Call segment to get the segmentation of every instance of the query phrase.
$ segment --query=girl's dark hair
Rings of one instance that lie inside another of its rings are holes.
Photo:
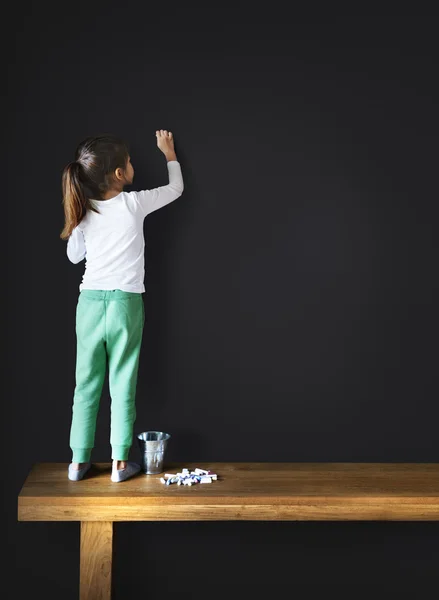
[[[88,210],[99,213],[98,209],[91,203],[89,199],[102,199],[102,195],[110,188],[113,181],[114,172],[117,168],[126,169],[129,153],[128,144],[122,139],[112,135],[101,135],[99,136],[89,137],[80,142],[75,153],[75,160],[65,167],[62,174],[62,200],[65,218],[65,224],[60,236],[64,241],[69,238],[73,230],[81,221]]]

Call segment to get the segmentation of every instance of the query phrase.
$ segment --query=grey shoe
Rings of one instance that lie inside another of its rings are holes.
[[[91,462],[87,462],[86,465],[78,470],[76,470],[72,468],[72,464],[69,465],[68,472],[68,478],[72,481],[77,481],[81,480],[90,468],[91,466]]]
[[[111,478],[111,482],[122,482],[135,475],[141,470],[141,466],[136,463],[128,461],[125,469],[115,470],[113,467]]]

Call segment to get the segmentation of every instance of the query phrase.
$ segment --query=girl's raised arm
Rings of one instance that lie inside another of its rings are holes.
[[[176,160],[172,160],[167,162],[169,178],[169,184],[148,190],[136,191],[131,192],[134,196],[141,207],[145,217],[150,213],[168,204],[178,198],[182,193],[184,189],[184,185],[182,176],[180,163]]]

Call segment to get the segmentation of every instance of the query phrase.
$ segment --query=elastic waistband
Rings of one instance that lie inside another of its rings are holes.
[[[138,292],[130,292],[118,289],[112,290],[100,290],[84,289],[80,291],[79,297],[83,297],[99,299],[106,299],[129,298],[136,298],[142,296],[142,294]]]

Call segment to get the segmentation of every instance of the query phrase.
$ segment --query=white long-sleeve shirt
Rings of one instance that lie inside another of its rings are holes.
[[[176,161],[167,161],[169,184],[149,190],[123,192],[108,200],[91,200],[97,207],[100,212],[88,211],[80,223],[72,232],[67,244],[67,256],[72,263],[78,263],[85,258],[85,270],[79,289],[100,289],[107,290],[120,289],[125,291],[144,293],[145,263],[144,251],[145,245],[143,223],[148,214],[168,204],[181,196],[184,187],[180,163]]]

